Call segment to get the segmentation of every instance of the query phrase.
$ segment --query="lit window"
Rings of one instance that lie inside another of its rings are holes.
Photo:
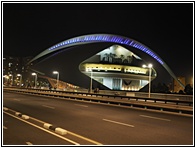
[[[12,65],[12,63],[7,64],[9,65],[10,68]]]

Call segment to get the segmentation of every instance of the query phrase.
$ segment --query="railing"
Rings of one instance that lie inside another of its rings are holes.
[[[128,96],[122,95],[109,95],[97,93],[91,93],[77,92],[57,91],[52,90],[32,89],[22,89],[4,88],[4,91],[8,91],[24,93],[30,94],[56,97],[60,99],[64,99],[67,98],[71,99],[87,101],[101,103],[106,103],[112,105],[124,106],[128,107],[146,109],[150,110],[154,110],[164,112],[176,113],[186,115],[193,115],[193,101],[188,100],[172,99],[153,98],[143,97]]]
[[[186,100],[193,101],[193,95],[186,95],[174,94],[170,94],[156,93],[151,93],[151,97],[155,98],[159,97],[157,98],[167,99],[182,100]],[[148,93],[138,92],[137,93],[136,91],[135,96],[140,97],[147,97],[148,95]]]

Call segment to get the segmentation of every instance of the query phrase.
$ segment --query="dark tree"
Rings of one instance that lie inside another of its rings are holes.
[[[183,90],[181,90],[177,93],[181,94],[184,94]]]
[[[169,87],[164,83],[160,83],[160,81],[157,85],[156,87],[156,85],[152,85],[152,92],[161,93],[171,93],[169,91]]]
[[[185,87],[184,92],[188,95],[193,95],[193,89],[190,84],[187,84]]]
[[[169,88],[164,82],[163,84],[163,92],[168,93],[169,93]]]

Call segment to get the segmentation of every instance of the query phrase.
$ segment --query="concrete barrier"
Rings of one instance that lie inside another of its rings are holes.
[[[47,129],[49,129],[52,125],[48,123],[44,123],[43,127]]]
[[[53,126],[53,125],[48,123],[44,123],[43,127],[44,125],[44,128],[52,130],[56,133],[62,135],[66,135],[68,133],[67,130],[57,127]]]
[[[67,130],[65,130],[61,128],[57,128],[59,127],[55,128],[55,132],[61,135],[66,135],[67,134]]]
[[[25,115],[22,115],[22,118],[26,120],[29,119],[29,116]]]

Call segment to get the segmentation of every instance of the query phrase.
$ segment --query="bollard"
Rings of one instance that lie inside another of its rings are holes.
[[[47,129],[49,129],[50,125],[51,127],[52,125],[48,123],[45,123],[43,127]]]
[[[22,115],[22,118],[25,119],[29,119],[29,116],[25,115]]]
[[[55,128],[55,132],[61,135],[63,135],[67,134],[67,130],[65,130],[61,128]]]

